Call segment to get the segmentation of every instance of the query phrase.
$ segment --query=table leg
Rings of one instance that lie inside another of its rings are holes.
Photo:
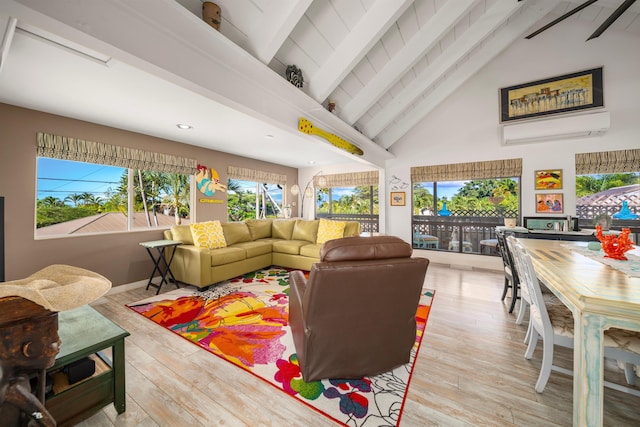
[[[602,316],[588,313],[574,313],[574,362],[573,397],[573,426],[603,426],[603,415],[604,395],[603,391],[604,375],[604,357],[603,342],[605,321]]]
[[[118,414],[125,412],[126,408],[125,368],[125,346],[124,339],[119,340],[113,345],[112,350],[114,382],[114,405]]]
[[[154,267],[151,274],[147,285],[146,290],[148,290],[152,283],[152,281],[156,272],[156,271],[160,272],[159,270],[158,263],[155,258],[150,248],[146,248],[147,251],[150,257],[154,263]]]
[[[177,288],[179,288],[178,282],[175,278],[170,268],[170,266],[172,262],[176,251],[176,247],[174,246],[172,249],[172,254],[167,264],[165,260],[165,262],[167,267],[167,272],[165,273],[171,276],[171,280],[175,283]]]

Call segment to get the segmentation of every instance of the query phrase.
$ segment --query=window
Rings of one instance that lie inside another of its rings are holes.
[[[283,188],[280,184],[259,183],[252,181],[248,181],[228,179],[228,221],[241,221],[246,219],[283,217]]]
[[[576,213],[581,227],[591,228],[598,224],[605,228],[619,229],[623,227],[639,228],[633,220],[637,220],[640,215],[640,150],[622,150],[616,151],[576,154]]]
[[[36,237],[44,237],[94,233],[104,233],[170,226],[176,223],[189,223],[190,217],[192,174],[196,167],[171,165],[172,162],[186,162],[195,166],[195,161],[88,141],[46,134],[38,134],[36,213]],[[126,166],[147,166],[151,168],[132,168]]]
[[[378,182],[379,176],[378,171],[361,172],[329,175],[322,175],[314,180],[316,217],[360,221],[362,232],[377,232],[379,228],[379,201]]]
[[[287,176],[282,174],[234,166],[229,166],[227,171],[228,175],[228,221],[241,221],[245,219],[283,217],[283,205],[288,203],[283,190],[286,186]]]
[[[412,203],[413,219],[412,224],[413,246],[417,248],[483,254],[497,255],[495,241],[495,227],[503,224],[504,218],[518,218],[520,210],[520,188],[521,159],[506,160],[449,165],[443,165],[412,168]]]
[[[355,187],[319,188],[316,193],[316,210],[317,214],[354,214],[379,215],[378,186],[359,186]]]

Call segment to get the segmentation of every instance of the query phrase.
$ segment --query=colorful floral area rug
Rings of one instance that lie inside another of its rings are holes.
[[[399,424],[406,393],[427,320],[433,295],[433,290],[424,289],[416,315],[417,327],[416,341],[411,353],[411,362],[385,374],[354,380],[331,379],[306,383],[302,379],[288,322],[289,269],[273,267],[224,282],[202,293],[189,286],[127,305],[133,310],[212,353],[244,369],[337,422],[347,426],[395,426]]]

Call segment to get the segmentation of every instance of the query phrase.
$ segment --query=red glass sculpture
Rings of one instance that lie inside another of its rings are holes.
[[[630,228],[623,228],[619,235],[611,234],[607,235],[603,235],[601,226],[597,225],[596,228],[596,238],[600,241],[606,257],[619,260],[628,260],[624,254],[624,253],[632,249],[633,249],[633,243],[629,240]]]

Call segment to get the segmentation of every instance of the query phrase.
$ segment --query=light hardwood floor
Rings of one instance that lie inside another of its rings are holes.
[[[541,341],[531,361],[524,359],[526,325],[515,325],[516,312],[508,314],[508,300],[500,301],[504,278],[500,273],[486,270],[463,271],[432,264],[427,273],[426,286],[436,290],[435,296],[403,412],[401,426],[570,426],[572,421],[572,379],[554,371],[543,394],[537,394],[534,389],[541,361]],[[125,307],[126,303],[134,302],[153,294],[140,288],[107,296],[105,302],[94,307],[132,334],[126,340],[126,367],[127,411],[117,416],[112,404],[78,425],[84,426],[333,426],[331,421],[269,385],[145,319]],[[605,388],[605,426],[640,426],[640,398]],[[554,364],[571,369],[571,350],[556,348]],[[606,379],[625,385],[623,372],[610,362],[605,373]],[[163,291],[172,290],[174,286],[164,286]]]

